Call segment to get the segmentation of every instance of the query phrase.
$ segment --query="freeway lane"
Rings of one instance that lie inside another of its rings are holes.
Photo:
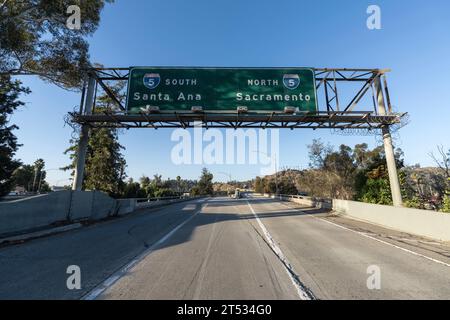
[[[450,299],[450,267],[423,258],[342,228],[335,224],[323,219],[324,214],[317,216],[307,214],[284,203],[273,200],[263,199],[236,200],[218,199],[209,202],[206,208],[168,241],[165,247],[145,257],[131,270],[101,295],[101,299],[130,299],[199,298],[203,299],[250,298],[288,298],[280,294],[281,288],[293,298],[292,285],[289,290],[289,280],[277,266],[274,253],[268,254],[263,245],[268,249],[269,244],[260,241],[264,238],[264,232],[258,224],[253,212],[257,214],[264,228],[270,235],[304,286],[312,291],[317,299]],[[371,290],[367,288],[368,266],[379,266],[381,273],[381,290]],[[265,290],[258,290],[259,282]],[[283,266],[279,259],[277,264]]]
[[[101,223],[64,233],[31,241],[21,244],[0,248],[0,299],[79,299],[125,264],[144,251],[180,222],[191,216],[201,208],[203,199],[170,205],[156,210],[147,210],[122,218]],[[66,281],[69,275],[65,273],[69,265],[78,265],[81,269],[82,290],[67,290]]]
[[[430,242],[374,226],[316,212],[310,208],[297,208],[294,204],[259,198],[239,199],[211,198],[204,201],[200,200],[176,204],[153,211],[141,213],[53,236],[34,240],[23,244],[0,248],[0,299],[18,298],[23,299],[36,298],[73,299],[86,298],[109,299],[298,299],[308,297],[309,290],[317,299],[450,299],[450,249],[448,245]],[[81,266],[82,290],[71,291],[66,288],[66,267],[73,264]],[[381,272],[381,290],[367,289],[367,267],[377,265]],[[400,250],[396,245],[412,251]],[[352,230],[364,231],[363,235]]]
[[[101,295],[101,299],[298,299],[295,288],[283,266],[264,241],[254,219],[250,219],[251,214],[245,201],[222,198],[208,201],[201,213],[192,219],[163,244],[143,259],[123,277]]]
[[[300,279],[312,290],[317,298],[322,299],[450,299],[450,263],[448,246],[443,249],[443,253],[438,257],[432,256],[448,264],[440,264],[401,250],[392,246],[361,235],[339,226],[348,222],[344,219],[335,218],[331,220],[321,215],[299,214],[298,208],[292,209],[292,205],[282,202],[267,200],[261,200],[251,204],[257,212],[261,212],[259,216],[276,241],[280,243],[280,247],[293,266]],[[381,274],[381,290],[369,290],[366,283],[368,277],[367,268],[374,265],[379,267]],[[416,248],[414,252],[432,255]],[[371,229],[377,228],[370,225],[364,225]],[[388,229],[383,231],[392,234]],[[307,212],[312,209],[307,209],[302,212]],[[280,214],[284,215],[281,219]]]

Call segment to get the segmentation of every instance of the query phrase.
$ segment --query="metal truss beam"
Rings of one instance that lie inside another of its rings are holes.
[[[71,115],[76,122],[94,127],[129,128],[190,128],[197,124],[202,124],[205,128],[288,128],[292,129],[299,128],[323,128],[344,129],[353,128],[364,129],[380,128],[384,125],[388,125],[399,123],[404,114],[392,114],[383,116],[377,115],[373,115],[369,112],[322,112],[315,114],[289,115],[272,113],[268,115],[260,114],[222,114],[214,113],[202,114],[188,113],[132,114],[129,115],[109,113],[86,115],[80,115],[76,113],[71,113]]]
[[[96,80],[96,91],[98,84],[117,106],[119,111],[111,111],[91,114],[87,114],[82,106],[79,113],[70,113],[75,122],[93,127],[132,128],[191,128],[197,123],[202,123],[205,128],[284,128],[295,129],[299,128],[320,129],[375,129],[400,123],[405,113],[393,113],[385,74],[389,69],[315,68],[316,86],[319,108],[317,113],[305,114],[286,114],[282,112],[260,113],[247,113],[229,112],[225,113],[209,112],[204,113],[186,112],[173,112],[128,114],[125,109],[125,101],[115,93],[110,86],[115,81],[128,81],[129,73],[129,68],[93,68],[88,70],[88,74]],[[382,86],[387,108],[387,114],[380,114],[375,97],[374,81]],[[347,84],[352,84],[352,89],[342,88]],[[345,92],[344,97],[341,92]]]

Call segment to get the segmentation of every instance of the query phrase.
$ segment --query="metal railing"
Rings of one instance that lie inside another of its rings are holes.
[[[277,194],[279,195],[273,194],[268,194],[271,198],[273,195],[273,197],[278,199],[283,200],[283,198],[292,199],[301,199],[310,200],[310,201],[326,203],[331,205],[332,203],[332,199],[328,198],[322,198],[314,197],[299,195]]]
[[[193,196],[182,195],[178,196],[171,196],[161,197],[143,198],[130,198],[128,199],[134,200],[138,203],[147,202],[152,202],[168,200],[188,199],[193,199],[201,197],[199,196]]]

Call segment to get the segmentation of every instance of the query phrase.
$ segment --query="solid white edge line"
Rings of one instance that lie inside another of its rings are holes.
[[[155,250],[156,248],[167,240],[177,231],[196,216],[205,208],[209,205],[207,203],[191,216],[178,225],[147,249],[132,260],[119,270],[114,273],[105,280],[99,285],[81,297],[81,300],[94,300],[106,290],[110,287],[127,273],[130,269],[136,265]]]
[[[382,240],[374,237],[362,232],[356,231],[340,225],[327,220],[326,219],[314,217],[315,218],[322,221],[335,226],[351,232],[359,234],[359,235],[373,240],[384,244],[395,248],[411,254],[417,256],[421,257],[436,263],[441,264],[445,266],[450,267],[450,264],[430,257],[416,252],[396,245]]]
[[[313,215],[301,210],[300,208],[296,211],[300,211],[315,219],[320,220],[329,224],[333,225],[337,227],[357,234],[363,237],[365,237],[381,243],[395,248],[413,255],[421,257],[428,260],[445,266],[450,267],[450,264],[430,257],[425,255],[396,245],[369,235],[365,233],[351,229],[330,221],[323,218],[319,218],[314,216]],[[291,209],[293,208],[283,203],[280,203],[287,207]]]
[[[287,266],[291,266],[291,265],[279,247],[275,242],[263,223],[262,222],[248,200],[246,201],[250,209],[258,223],[268,243],[272,249],[279,258],[279,259],[283,261],[283,266],[291,281],[297,291],[298,296],[303,300],[313,300],[309,293],[304,290],[301,285],[292,275],[290,269],[289,271]]]

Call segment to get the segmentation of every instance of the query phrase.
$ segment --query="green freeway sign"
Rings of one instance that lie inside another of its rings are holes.
[[[127,100],[127,111],[132,114],[156,109],[162,112],[169,111],[189,111],[200,108],[204,111],[225,112],[236,111],[238,107],[244,107],[250,112],[283,112],[286,106],[298,112],[317,112],[317,105],[314,70],[307,68],[175,68],[153,67],[131,67],[129,76]]]

